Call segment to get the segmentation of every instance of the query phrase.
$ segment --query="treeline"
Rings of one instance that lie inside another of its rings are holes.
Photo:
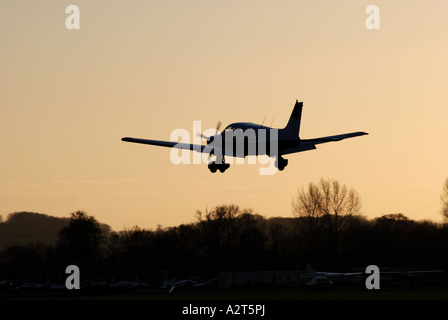
[[[18,212],[16,213],[9,214],[4,221],[0,215],[0,252],[9,247],[16,246],[21,246],[25,247],[31,244],[42,245],[46,246],[54,244],[61,229],[68,225],[70,218],[60,218],[38,213],[30,212]]]
[[[445,224],[426,221],[414,221],[401,214],[389,214],[372,220],[358,215],[350,215],[335,237],[331,228],[325,228],[329,223],[328,217],[314,217],[310,225],[310,217],[266,218],[255,213],[250,209],[242,209],[236,205],[219,205],[208,210],[196,212],[196,222],[167,228],[153,230],[135,227],[117,232],[82,211],[74,212],[69,219],[61,220],[62,226],[55,234],[55,240],[49,244],[28,239],[30,243],[4,247],[0,254],[0,261],[3,272],[14,269],[27,270],[39,264],[50,270],[54,265],[85,264],[96,263],[106,269],[110,266],[126,266],[126,270],[143,267],[148,272],[156,272],[160,278],[163,271],[178,276],[196,274],[207,276],[217,275],[219,271],[277,270],[304,269],[307,262],[311,263],[315,268],[336,271],[347,271],[354,267],[364,267],[373,263],[381,267],[426,268],[446,269],[448,265],[448,228]],[[29,218],[40,221],[43,215],[28,213],[15,213],[0,223],[0,239],[4,239],[15,220]],[[24,228],[28,223],[21,221]]]

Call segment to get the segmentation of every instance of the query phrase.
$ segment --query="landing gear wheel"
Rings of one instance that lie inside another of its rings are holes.
[[[210,162],[208,165],[209,170],[213,173],[215,173],[217,171],[218,167],[218,165],[214,162]]]
[[[285,159],[281,157],[280,156],[277,160],[276,158],[275,165],[278,169],[278,170],[283,171],[285,167],[286,167],[288,163],[288,159]]]
[[[230,164],[223,163],[217,166],[219,166],[218,168],[221,173],[224,173],[230,166]]]
[[[208,165],[209,170],[213,173],[214,173],[218,170],[222,173],[224,173],[230,166],[230,164],[225,163],[224,158],[222,159],[222,163],[210,162]]]

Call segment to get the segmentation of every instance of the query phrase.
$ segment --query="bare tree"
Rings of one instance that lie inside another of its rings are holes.
[[[445,222],[448,222],[448,179],[447,177],[443,186],[443,190],[441,196],[442,207],[441,212]]]
[[[352,189],[349,190],[345,185],[341,185],[338,181],[331,179],[321,179],[318,184],[310,183],[307,189],[298,190],[296,198],[292,203],[292,210],[294,215],[302,220],[312,242],[314,244],[319,233],[325,230],[330,232],[334,246],[334,250],[338,251],[338,240],[340,231],[344,228],[351,217],[356,214],[359,214],[361,206],[361,201],[357,192]]]
[[[322,226],[320,218],[322,217],[322,212],[319,208],[319,204],[321,201],[321,194],[319,191],[318,186],[310,182],[306,191],[304,188],[298,191],[296,198],[292,203],[292,207],[293,215],[300,219],[301,225],[303,226],[306,239],[308,242],[310,251],[313,252],[317,245],[319,232]]]

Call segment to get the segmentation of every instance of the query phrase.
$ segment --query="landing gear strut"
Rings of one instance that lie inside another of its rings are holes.
[[[282,171],[286,167],[288,163],[288,159],[285,159],[280,156],[280,157],[277,158],[275,162],[275,166],[279,169],[278,170]]]
[[[218,170],[222,173],[224,173],[230,166],[230,164],[225,163],[225,159],[223,155],[222,159],[222,163],[215,163],[215,161],[210,162],[208,165],[209,170],[213,173],[214,173]]]

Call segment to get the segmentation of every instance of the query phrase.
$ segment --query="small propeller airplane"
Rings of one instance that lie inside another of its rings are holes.
[[[207,140],[207,145],[202,145],[169,141],[152,140],[127,137],[122,138],[121,140],[127,142],[160,146],[165,147],[189,150],[216,155],[216,161],[212,161],[208,165],[209,170],[214,173],[218,170],[223,173],[230,167],[230,164],[225,162],[225,156],[239,157],[242,158],[253,155],[257,156],[266,155],[275,159],[275,167],[282,172],[288,163],[288,159],[283,158],[284,155],[316,149],[316,144],[339,141],[350,138],[369,134],[361,131],[310,139],[301,139],[299,135],[303,103],[296,100],[292,113],[286,126],[280,129],[275,129],[270,127],[248,122],[238,122],[230,124],[226,127],[224,131],[220,132],[221,122],[218,122],[215,135],[208,137],[199,134],[202,138]],[[237,147],[238,141],[243,142],[243,152],[238,152]],[[232,141],[230,149],[225,146],[228,141]],[[267,147],[259,148],[264,142]],[[275,148],[272,147],[275,138]]]

